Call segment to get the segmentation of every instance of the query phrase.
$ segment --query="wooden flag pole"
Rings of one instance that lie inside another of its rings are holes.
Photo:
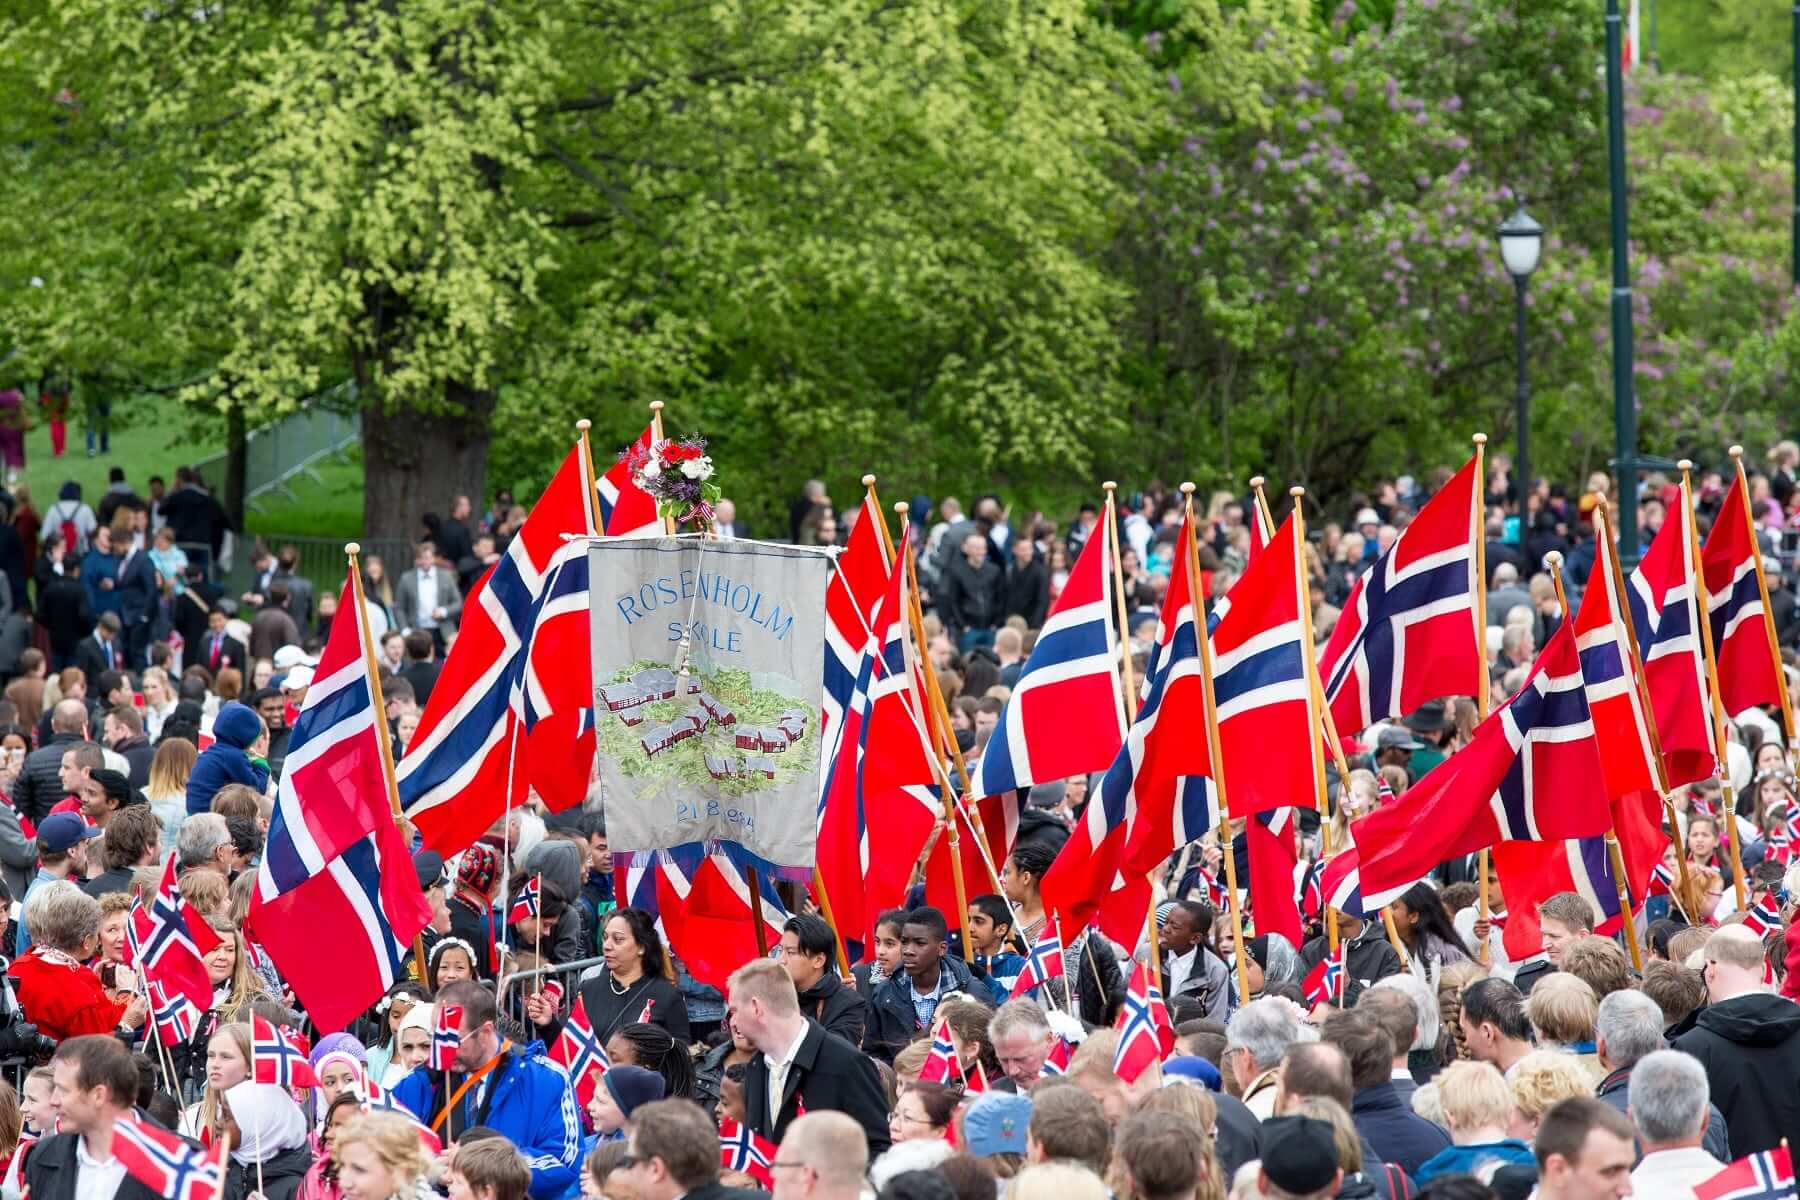
[[[1747,910],[1734,786],[1731,782],[1725,730],[1726,720],[1718,677],[1715,646],[1712,639],[1711,624],[1705,613],[1705,587],[1700,565],[1702,552],[1693,508],[1691,484],[1691,460],[1683,459],[1676,464],[1681,473],[1681,494],[1682,518],[1687,536],[1695,604],[1694,615],[1699,627],[1709,688],[1718,772],[1722,787],[1724,821],[1727,826],[1735,902],[1738,912]],[[1679,856],[1687,853],[1685,844],[1680,847]]]
[[[1183,548],[1190,582],[1190,602],[1193,606],[1205,703],[1204,715],[1210,760],[1213,770],[1212,784],[1218,798],[1224,863],[1227,875],[1228,903],[1234,946],[1235,968],[1241,1004],[1250,1000],[1241,906],[1230,827],[1230,813],[1216,712],[1215,694],[1209,638],[1206,631],[1206,611],[1203,597],[1199,596],[1199,572],[1197,546],[1193,533],[1195,484],[1185,481],[1179,486],[1184,498],[1184,523],[1189,533]]]
[[[1479,721],[1485,721],[1489,715],[1490,689],[1486,634],[1487,624],[1486,597],[1487,582],[1485,544],[1485,447],[1487,435],[1477,432],[1473,437],[1476,465],[1471,508],[1471,536],[1475,551],[1476,567],[1472,590],[1474,597],[1474,632],[1479,668],[1475,699]],[[1490,849],[1484,846],[1478,853],[1478,918],[1485,927],[1490,917],[1489,876]],[[1484,969],[1492,964],[1490,936],[1479,939],[1478,958]],[[1565,608],[1564,619],[1571,619]]]
[[[1163,985],[1163,976],[1161,971],[1159,932],[1156,919],[1158,903],[1153,886],[1150,893],[1147,923],[1148,959],[1154,985],[1161,991]]]
[[[404,825],[404,814],[398,796],[389,726],[387,722],[373,640],[370,629],[359,564],[360,544],[354,541],[345,544],[360,639],[363,647],[367,683],[370,690],[373,720],[380,752],[384,782],[396,831],[404,841],[408,841]],[[421,930],[414,934],[413,951],[420,979],[425,979],[426,961]]]
[[[1308,684],[1308,701],[1318,715],[1307,723],[1315,786],[1315,799],[1320,822],[1321,855],[1328,858],[1332,852],[1331,814],[1325,770],[1325,758],[1320,735],[1329,718],[1320,705],[1322,685],[1318,678],[1316,655],[1313,650],[1313,632],[1309,582],[1306,570],[1304,552],[1306,541],[1303,502],[1306,494],[1304,487],[1295,486],[1288,489],[1293,505],[1292,512],[1296,598],[1303,636],[1302,652]],[[1324,897],[1321,903],[1327,930],[1329,951],[1335,955],[1340,945],[1336,911]],[[1259,507],[1266,506],[1259,479],[1252,480]],[[1341,776],[1340,785],[1347,785],[1347,776]]]
[[[1128,736],[1128,724],[1136,718],[1139,701],[1129,633],[1128,609],[1116,510],[1116,482],[1109,480],[1102,483],[1104,532],[1111,560],[1112,578],[1121,652],[1119,666],[1125,699],[1120,718],[1120,733],[1122,739]]]
[[[1632,675],[1652,754],[1654,776],[1673,840],[1682,842],[1682,832],[1673,804],[1667,779],[1667,771],[1640,653],[1620,559],[1611,532],[1608,500],[1602,495],[1597,501],[1594,517],[1597,543],[1605,549],[1613,583],[1617,614],[1623,625],[1629,657],[1626,667]],[[1679,878],[1679,895],[1686,901],[1680,906],[1685,914],[1690,906],[1697,910],[1699,898],[1693,891],[1684,845],[1679,845],[1676,856]],[[1565,619],[1573,620],[1573,614],[1567,614]]]
[[[1791,772],[1800,762],[1800,742],[1797,738],[1793,708],[1773,618],[1769,591],[1760,548],[1750,507],[1746,473],[1742,462],[1743,450],[1742,445],[1733,445],[1727,450],[1734,463],[1737,486],[1742,493],[1745,514],[1762,609],[1763,620],[1776,681],[1783,725],[1788,741],[1788,760]],[[1710,597],[1704,583],[1704,571],[1697,562],[1696,575],[1701,584],[1698,593],[1707,597],[1703,608],[1710,608]]]
[[[769,950],[768,933],[760,887],[760,874],[755,866],[745,865],[744,871],[751,907],[755,938],[759,956],[767,957]]]
[[[535,875],[539,913],[534,915],[534,952],[535,968],[542,968],[541,944],[543,895],[542,888],[542,871]],[[535,976],[536,981],[535,994],[541,994],[543,976],[541,972]]]
[[[1622,923],[1626,929],[1634,969],[1642,972],[1642,954],[1637,935],[1636,914],[1631,898],[1631,891],[1616,833],[1616,818],[1612,818],[1612,825],[1604,835],[1614,876],[1616,896],[1621,906]],[[1563,555],[1553,551],[1545,557],[1558,601],[1564,612],[1565,620],[1574,621],[1569,607],[1562,575]],[[1607,549],[1609,562],[1606,568],[1611,574],[1617,571],[1616,548],[1612,547],[1610,530],[1605,519],[1606,503],[1602,496],[1595,510],[1595,535]],[[1626,638],[1632,636],[1627,628]]]

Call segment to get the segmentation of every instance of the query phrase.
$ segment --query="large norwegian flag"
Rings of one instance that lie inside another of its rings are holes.
[[[596,481],[599,512],[597,528],[609,537],[657,536],[663,532],[663,523],[658,513],[655,499],[636,485],[632,478],[630,469],[622,457],[610,466]],[[647,450],[654,438],[654,426],[647,426],[627,450]]]
[[[397,769],[402,805],[429,848],[447,856],[469,847],[507,810],[525,801],[527,782],[555,812],[577,805],[586,795],[595,755],[590,645],[590,616],[586,537],[594,532],[594,508],[584,482],[584,447],[578,444],[568,455],[506,552],[466,599],[458,635],[425,708],[415,738]]]
[[[1777,643],[1771,614],[1764,603],[1756,566],[1761,551],[1756,539],[1742,474],[1735,485],[1729,489],[1704,543],[1701,556],[1708,611],[1722,702],[1728,714],[1738,714],[1756,706],[1769,705],[1779,709],[1782,703],[1781,682],[1775,668]]]
[[[842,725],[820,821],[816,868],[831,898],[840,929],[849,937],[866,938],[879,910],[901,904],[913,866],[939,814],[938,769],[926,735],[908,641],[907,542],[903,537],[879,600],[858,668],[857,680]]]
[[[1612,823],[1605,780],[1586,699],[1572,625],[1567,622],[1551,636],[1519,691],[1477,728],[1471,742],[1395,801],[1352,823],[1359,854],[1361,887],[1366,906],[1383,905],[1428,874],[1441,862],[1510,840],[1552,840],[1603,835]]]
[[[694,979],[724,991],[730,972],[759,955],[751,895],[743,863],[735,861],[730,850],[684,861],[667,852],[658,852],[652,877],[655,900],[649,910],[658,916],[667,943]],[[770,945],[779,945],[788,916],[773,882],[765,873],[758,876],[765,935]]]
[[[875,615],[889,581],[891,562],[882,533],[883,516],[873,501],[865,494],[860,515],[853,524],[843,553],[838,556],[826,592],[825,623],[824,684],[820,726],[827,764],[835,759],[841,741],[841,726],[851,704],[862,660],[875,622]],[[821,783],[822,793],[829,785],[829,772],[825,773]]]
[[[1360,857],[1353,834],[1345,846],[1323,860],[1319,880],[1322,904],[1357,918],[1367,920],[1379,916],[1366,907],[1361,892]]]
[[[1246,839],[1250,904],[1257,934],[1279,933],[1297,948],[1303,943],[1303,927],[1295,886],[1298,858],[1294,840],[1294,808],[1289,807],[1258,814],[1245,822],[1243,835]]]
[[[1574,619],[1574,632],[1584,686],[1609,798],[1643,792],[1660,793],[1655,758],[1644,705],[1633,666],[1633,651],[1624,620],[1626,609],[1611,567],[1604,561],[1592,575]],[[1611,532],[1603,514],[1596,512],[1596,532],[1603,546],[1610,546]]]
[[[1469,695],[1487,679],[1482,631],[1475,629],[1476,589],[1486,586],[1477,573],[1475,538],[1482,536],[1481,487],[1474,457],[1424,506],[1391,547],[1354,585],[1321,656],[1319,669],[1337,730],[1347,736],[1381,720],[1401,717],[1427,701],[1449,695]]]
[[[1512,915],[1503,926],[1507,954],[1517,961],[1541,951],[1541,932],[1536,907],[1554,894],[1573,891],[1586,898],[1598,914],[1597,933],[1608,937],[1621,930],[1624,908],[1616,874],[1604,836],[1552,841],[1506,841],[1493,848],[1493,861]],[[1660,804],[1653,793],[1641,792],[1612,801],[1613,815],[1635,907],[1640,907],[1650,891],[1652,876],[1670,839],[1662,832]]]
[[[247,921],[321,1032],[340,1030],[403,977],[405,948],[430,920],[430,910],[391,812],[392,787],[382,759],[383,713],[370,688],[368,666],[372,651],[364,643],[362,621],[335,621],[292,734]],[[357,612],[351,582],[345,583],[340,612]]]
[[[1205,686],[1201,671],[1198,606],[1189,576],[1193,530],[1191,513],[1179,532],[1175,562],[1147,668],[1147,695],[1117,757],[1104,775],[1082,818],[1041,882],[1044,905],[1069,927],[1084,928],[1101,907],[1102,898],[1130,897],[1108,907],[1101,926],[1109,936],[1131,945],[1148,909],[1144,875],[1181,843],[1198,836],[1205,828],[1177,828],[1193,817],[1197,825],[1204,817],[1209,792],[1201,778],[1212,770],[1205,733]],[[1128,843],[1144,868],[1123,877]]]
[[[1670,788],[1712,776],[1716,769],[1702,649],[1695,618],[1696,576],[1687,521],[1693,519],[1684,495],[1681,514],[1672,511],[1627,583],[1627,596]]]
[[[1065,586],[1051,610],[994,729],[971,783],[977,797],[997,796],[1015,789],[1106,769],[1116,757],[1123,739],[1124,697],[1118,669],[1120,650],[1116,625],[1108,526],[1088,538]],[[1112,521],[1110,505],[1105,520]]]
[[[1298,804],[1312,806],[1316,791],[1315,763],[1305,748],[1319,743],[1320,718],[1307,677],[1307,657],[1313,650],[1306,640],[1301,607],[1306,590],[1297,525],[1291,513],[1215,610],[1219,618],[1210,627],[1214,699],[1227,795],[1234,817],[1263,813]],[[1292,751],[1270,753],[1276,747]]]

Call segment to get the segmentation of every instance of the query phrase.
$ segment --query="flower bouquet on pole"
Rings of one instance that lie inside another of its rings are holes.
[[[683,438],[662,438],[628,449],[620,458],[631,474],[634,484],[655,499],[658,513],[674,523],[677,528],[690,527],[696,532],[711,532],[714,519],[714,507],[721,497],[721,488],[713,481],[714,465],[706,452],[707,440],[698,436]]]

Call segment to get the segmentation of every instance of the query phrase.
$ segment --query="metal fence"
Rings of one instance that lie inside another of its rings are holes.
[[[246,437],[245,506],[254,512],[258,498],[275,491],[291,496],[287,483],[304,473],[317,477],[314,467],[322,461],[349,448],[361,440],[360,414],[339,412],[327,402],[338,402],[351,395],[349,383],[318,396],[312,403],[269,424],[250,430]],[[194,464],[216,488],[223,478],[227,455],[223,452]]]
[[[334,596],[344,582],[346,563],[343,538],[305,537],[266,533],[259,536],[272,551],[279,552],[282,547],[291,545],[299,552],[295,573],[312,581],[318,595],[330,591]],[[397,585],[400,575],[412,567],[412,543],[406,539],[359,539],[362,549],[362,561],[366,563],[371,556],[380,558],[390,586]],[[228,580],[235,586],[247,585],[249,574],[249,548],[247,544],[234,563]]]

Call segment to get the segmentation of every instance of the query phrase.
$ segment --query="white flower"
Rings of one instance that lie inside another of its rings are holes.
[[[681,464],[682,473],[690,480],[701,481],[710,478],[713,473],[713,467],[710,456],[703,456],[697,459],[684,460]]]
[[[643,465],[642,474],[646,480],[654,479],[660,476],[662,468],[660,461],[652,455]]]

